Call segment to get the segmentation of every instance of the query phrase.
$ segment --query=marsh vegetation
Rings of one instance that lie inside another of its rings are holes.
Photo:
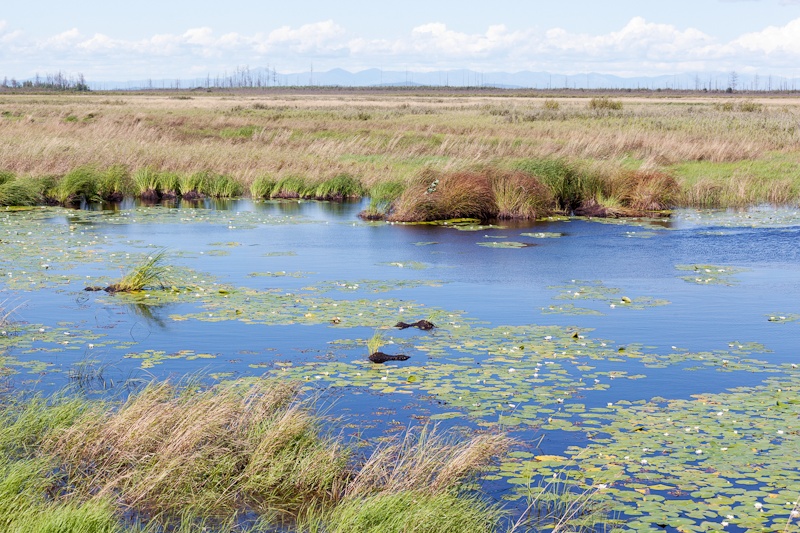
[[[401,91],[375,94],[348,92],[309,96],[276,92],[234,95],[194,93],[182,100],[156,94],[85,95],[3,95],[1,102],[0,134],[6,141],[1,149],[0,205],[28,205],[50,201],[65,204],[134,195],[151,200],[181,198],[222,197],[346,199],[367,196],[373,200],[364,216],[406,219],[453,218],[462,213],[482,217],[531,218],[580,208],[595,215],[617,216],[675,207],[728,207],[769,203],[779,205],[796,204],[800,195],[798,101],[788,97],[746,99],[727,96],[570,96],[515,92],[468,95]]]
[[[308,95],[297,94],[67,95],[0,95],[3,162],[0,198],[5,205],[62,205],[0,209],[0,522],[9,530],[108,531],[434,531],[771,530],[797,531],[798,379],[796,349],[800,279],[796,101],[781,96],[753,101],[682,95],[659,98],[546,95],[516,93],[443,95],[406,92]],[[682,205],[704,206],[665,214],[657,210]]]

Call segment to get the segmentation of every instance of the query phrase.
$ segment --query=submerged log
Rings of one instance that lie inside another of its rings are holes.
[[[369,360],[377,364],[382,364],[388,361],[404,361],[409,359],[410,357],[406,355],[401,354],[395,355],[386,354],[382,352],[375,352],[369,356]]]
[[[418,322],[412,323],[399,322],[394,326],[402,330],[408,328],[412,327],[416,327],[421,330],[428,330],[432,329],[436,327],[432,322],[425,320],[419,320]]]

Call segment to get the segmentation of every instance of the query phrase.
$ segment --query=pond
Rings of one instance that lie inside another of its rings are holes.
[[[743,211],[676,211],[670,219],[556,219],[532,223],[459,221],[413,225],[364,222],[357,218],[361,203],[240,200],[146,207],[133,202],[81,210],[42,208],[0,211],[0,317],[7,315],[0,338],[4,385],[13,390],[51,392],[72,384],[95,394],[114,394],[133,383],[162,378],[215,380],[268,375],[303,381],[322,409],[352,436],[374,437],[432,421],[467,432],[502,429],[518,439],[521,445],[482,482],[485,491],[518,515],[545,485],[589,495],[629,529],[645,531],[783,529],[796,509],[800,476],[796,467],[800,444],[800,342],[800,210],[758,207]],[[172,287],[130,295],[85,291],[86,286],[107,286],[161,248],[167,250]],[[377,332],[383,336],[382,352],[408,355],[408,360],[376,365],[368,360],[367,341]],[[392,327],[425,319],[437,326],[429,331]]]

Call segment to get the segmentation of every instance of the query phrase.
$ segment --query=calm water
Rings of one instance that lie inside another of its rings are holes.
[[[18,390],[53,390],[68,383],[71,365],[90,360],[103,367],[103,387],[133,377],[145,379],[225,372],[232,376],[260,375],[274,370],[276,362],[293,364],[365,360],[366,348],[336,342],[371,337],[375,324],[333,327],[329,324],[265,325],[235,321],[174,320],[175,316],[198,312],[198,307],[188,299],[159,307],[131,305],[123,299],[81,290],[95,278],[116,279],[122,272],[96,258],[115,253],[145,253],[149,247],[168,248],[172,265],[192,268],[231,288],[294,293],[332,281],[353,285],[382,282],[387,289],[406,281],[412,285],[379,293],[359,289],[326,293],[331,299],[393,299],[411,303],[420,313],[397,314],[397,320],[426,318],[422,307],[464,312],[462,316],[486,327],[539,325],[581,329],[582,334],[612,347],[635,346],[654,354],[730,350],[730,344],[760,343],[747,356],[777,365],[798,362],[799,322],[773,323],[768,316],[800,314],[800,224],[796,214],[783,212],[778,224],[765,214],[750,224],[739,214],[699,216],[694,212],[679,212],[670,220],[637,225],[578,220],[525,224],[508,223],[466,232],[448,226],[368,224],[356,218],[362,205],[306,202],[251,202],[246,200],[178,208],[181,213],[215,213],[207,222],[182,223],[174,218],[136,223],[149,209],[128,204],[77,222],[57,211],[44,227],[61,228],[72,223],[98,255],[70,273],[75,281],[41,290],[21,291],[0,285],[0,302],[15,302],[21,322],[90,331],[125,344],[126,350],[82,346],[78,350],[44,352],[12,347],[5,354],[22,362],[36,360],[49,365],[43,372],[22,371],[9,378]],[[647,376],[640,380],[617,380],[612,388],[587,391],[580,396],[587,408],[624,400],[647,400],[653,397],[684,398],[762,382],[764,376],[751,372],[686,371],[694,362],[675,361],[658,369],[634,360],[613,363],[595,359],[596,372],[618,369]],[[333,386],[323,380],[318,384],[328,413],[361,424],[366,433],[382,434],[386,429],[454,409],[433,390],[411,390],[412,394],[379,393],[367,387]],[[574,433],[547,432],[522,426],[511,430],[522,439],[541,440],[542,453],[557,454],[570,444],[582,444],[586,438]],[[459,354],[430,355],[415,350],[415,338],[439,333],[387,329],[386,333],[411,357],[407,364],[435,365]],[[140,359],[124,357],[126,351],[205,352],[214,358],[173,358],[143,369]],[[706,265],[737,270],[722,283],[685,281],[696,272],[677,270],[678,265]],[[558,299],[586,284],[607,291],[592,299]],[[626,309],[621,296],[669,301],[664,305],[644,305],[642,309]],[[551,312],[566,303],[601,313],[591,315]],[[519,249],[479,246],[487,242],[520,242],[530,245]],[[472,427],[480,417],[449,418],[444,424]],[[254,223],[254,213],[283,223]],[[562,234],[557,238],[536,238],[522,233]],[[7,252],[1,268],[10,271],[15,267]],[[253,276],[286,271],[289,276]]]

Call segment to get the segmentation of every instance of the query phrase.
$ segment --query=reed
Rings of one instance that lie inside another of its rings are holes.
[[[366,220],[373,220],[386,218],[389,215],[394,203],[402,194],[405,188],[404,183],[388,181],[376,184],[368,192],[370,199],[369,207],[358,215]]]
[[[309,195],[310,188],[302,177],[298,176],[288,176],[277,181],[270,194],[270,198],[287,199],[295,199],[304,198]]]
[[[40,189],[41,181],[31,178],[18,178],[16,179],[11,179],[0,184],[0,206],[32,206],[37,205],[43,202],[43,195]]]
[[[179,386],[154,382],[119,405],[73,396],[13,398],[0,402],[0,526],[10,531],[43,531],[32,524],[52,524],[52,531],[92,533],[221,530],[233,529],[244,514],[258,517],[259,530],[314,531],[493,531],[503,513],[499,508],[465,492],[463,483],[484,470],[496,455],[505,453],[513,441],[500,435],[480,435],[464,441],[430,426],[409,430],[405,436],[381,443],[365,460],[357,460],[339,440],[321,433],[320,419],[298,404],[296,384],[262,380],[249,380],[202,387],[195,382]]]
[[[430,221],[457,218],[467,218],[488,219],[494,217],[498,212],[489,175],[484,172],[461,172],[443,173],[429,170],[420,174],[416,181],[408,186],[396,202],[389,220],[396,221]]]
[[[321,183],[314,189],[314,195],[316,199],[325,200],[339,200],[361,198],[364,193],[364,188],[357,179],[349,175],[343,174]]]
[[[614,196],[608,189],[591,185],[595,165],[616,166],[616,171],[651,170],[674,176],[682,188],[675,202],[682,202],[697,181],[692,165],[733,165],[725,180],[734,176],[750,177],[748,168],[779,158],[795,174],[800,143],[796,134],[800,101],[789,98],[760,98],[756,101],[731,101],[713,97],[674,98],[643,94],[633,98],[574,97],[555,100],[523,97],[502,91],[491,94],[450,96],[446,94],[364,94],[355,92],[307,97],[277,92],[262,95],[261,109],[253,107],[252,96],[193,95],[191,100],[170,99],[159,95],[124,95],[124,104],[109,104],[106,95],[57,96],[6,95],[8,113],[29,115],[34,121],[3,120],[0,154],[4,170],[18,176],[63,176],[79,168],[107,169],[118,164],[139,174],[142,169],[188,176],[198,173],[227,176],[247,191],[259,176],[272,176],[275,182],[301,176],[302,186],[295,180],[274,191],[277,196],[314,197],[337,193],[316,189],[333,176],[349,176],[370,190],[383,183],[399,183],[411,189],[426,168],[438,173],[471,172],[483,168],[522,170],[550,188],[561,210],[567,211],[600,194]],[[719,202],[769,201],[786,197],[779,181],[745,183],[755,193],[738,194],[735,187],[723,183]],[[547,172],[537,173],[513,165],[538,160],[537,168],[568,165],[570,180],[553,181]],[[152,198],[170,191],[150,179],[139,180],[133,193]],[[77,127],[63,120],[65,102],[75,117],[94,116]],[[209,194],[205,188],[180,186],[180,193]],[[369,128],[365,128],[358,116],[368,116]],[[369,212],[388,211],[376,203]],[[100,186],[101,195],[116,188]],[[253,196],[268,197],[258,189]],[[624,112],[612,108],[621,102]]]
[[[92,202],[96,202],[101,200],[100,191],[101,174],[95,169],[91,167],[79,167],[69,172],[59,181],[55,191],[55,199],[62,204],[73,204],[81,201]]]
[[[156,200],[160,197],[160,176],[159,172],[149,167],[145,167],[137,170],[132,177],[135,194],[143,199]]]
[[[126,166],[120,164],[116,164],[109,167],[99,175],[98,193],[101,198],[108,201],[120,201],[125,196],[133,193],[133,182]]]
[[[263,175],[256,178],[252,183],[250,187],[250,194],[252,198],[268,199],[271,197],[272,191],[275,188],[276,182],[270,175]]]
[[[551,214],[555,209],[556,203],[551,191],[533,176],[518,172],[510,173],[495,173],[490,180],[498,211],[496,217],[502,219],[534,219]]]
[[[156,253],[149,256],[118,282],[109,286],[106,290],[109,292],[134,292],[143,290],[147,288],[156,288],[163,289],[167,287],[169,283],[168,276],[170,270],[170,266],[163,264],[167,253],[165,249],[161,249]]]

